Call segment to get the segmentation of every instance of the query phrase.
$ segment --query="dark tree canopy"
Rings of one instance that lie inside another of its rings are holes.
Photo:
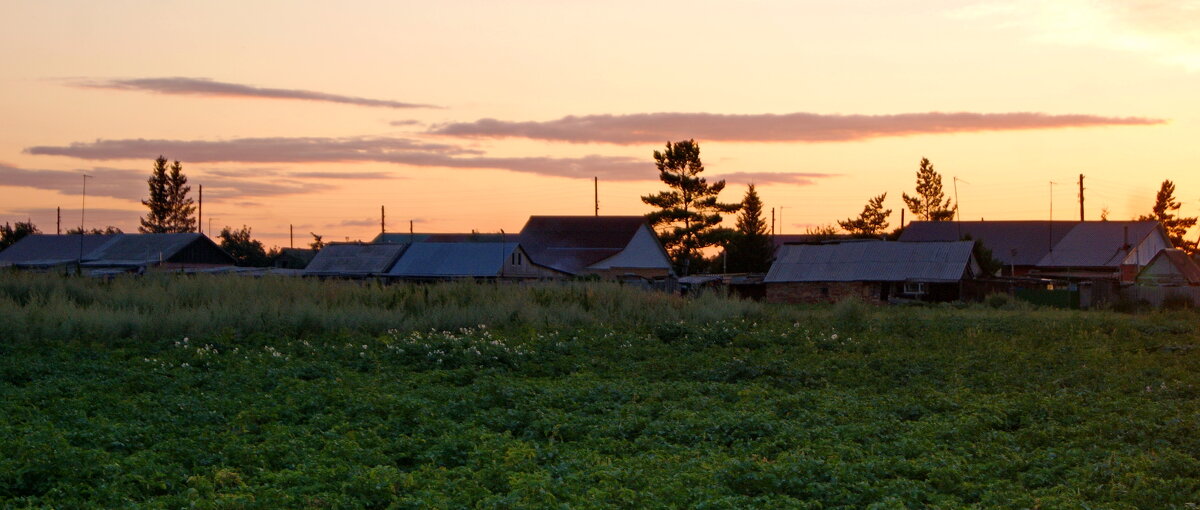
[[[310,232],[313,238],[313,242],[309,244],[310,249],[315,250],[313,251],[318,252],[328,244],[323,241],[323,236]]]
[[[878,237],[884,234],[889,225],[887,219],[893,211],[883,208],[882,204],[886,198],[886,192],[878,196],[871,198],[858,218],[851,218],[838,222],[839,226],[855,237],[872,238]]]
[[[155,161],[151,176],[148,180],[149,188],[149,198],[141,202],[149,208],[149,213],[140,220],[139,233],[179,233],[195,231],[195,219],[193,215],[195,208],[193,200],[187,196],[190,190],[180,162],[176,161],[168,168],[166,158],[160,155]]]
[[[3,226],[0,226],[0,250],[5,249],[28,235],[37,234],[41,233],[39,229],[29,220],[24,222],[17,222],[12,225],[6,222]]]
[[[259,241],[252,239],[251,230],[247,225],[235,230],[227,226],[218,234],[220,248],[234,258],[236,266],[251,267],[264,267],[269,265],[270,260],[263,244]]]
[[[726,248],[727,259],[725,269],[731,272],[742,272],[759,273],[768,271],[773,260],[774,244],[768,232],[768,226],[763,215],[763,204],[752,183],[743,198],[736,225],[736,229]]]
[[[1150,220],[1157,221],[1162,224],[1174,246],[1191,254],[1197,253],[1197,242],[1186,240],[1187,231],[1197,224],[1197,217],[1182,217],[1177,214],[1182,204],[1174,198],[1175,186],[1171,180],[1164,180],[1156,196],[1156,200],[1150,215],[1141,216],[1137,219],[1141,221]]]
[[[95,228],[83,230],[79,227],[74,227],[67,230],[66,234],[71,235],[79,235],[81,232],[87,235],[103,235],[120,234],[124,232],[118,227],[109,225],[102,229],[100,228]]]
[[[678,269],[686,275],[689,267],[696,267],[704,262],[701,249],[719,244],[728,237],[728,229],[720,229],[716,226],[722,221],[721,213],[732,213],[740,209],[740,205],[717,202],[718,196],[725,186],[724,180],[709,184],[705,178],[699,176],[704,170],[698,145],[693,139],[674,143],[667,142],[665,151],[654,151],[653,156],[660,173],[659,177],[671,190],[641,197],[643,202],[658,209],[646,215],[647,222],[656,230],[662,243]]]
[[[922,158],[917,173],[916,196],[910,196],[905,193],[901,196],[911,212],[915,214],[919,220],[928,221],[952,221],[958,206],[952,204],[948,197],[943,200],[942,177],[935,171],[933,166],[927,158]]]

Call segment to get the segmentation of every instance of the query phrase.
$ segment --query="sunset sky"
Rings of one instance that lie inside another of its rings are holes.
[[[1050,219],[1078,219],[1077,178],[1085,173],[1087,218],[1127,219],[1148,212],[1160,181],[1173,179],[1185,215],[1200,216],[1200,1],[1108,1],[574,2],[172,2],[0,1],[0,222],[32,220],[45,232],[55,232],[55,207],[62,207],[63,229],[79,225],[83,174],[88,174],[86,224],[136,230],[153,158],[180,159],[194,189],[204,184],[204,228],[247,225],[266,245],[288,245],[288,224],[295,225],[297,247],[308,244],[314,231],[329,240],[370,239],[379,231],[379,206],[387,206],[388,230],[434,232],[519,230],[529,215],[593,214],[593,177],[599,177],[600,214],[644,214],[650,210],[638,197],[661,190],[651,155],[666,142],[696,138],[710,179],[727,179],[723,201],[739,201],[750,181],[781,218],[783,234],[857,215],[870,197],[887,191],[894,226],[922,156],[932,160],[952,198],[956,184],[963,219]]]

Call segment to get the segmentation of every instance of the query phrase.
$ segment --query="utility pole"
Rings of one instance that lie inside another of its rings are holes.
[[[86,187],[87,179],[93,177],[83,173],[83,182],[81,208],[80,238],[79,245],[79,250],[78,265],[80,274],[82,274],[82,270],[81,266],[82,260],[85,230],[84,231],[86,212]]]
[[[901,221],[900,228],[903,229],[905,225],[905,209],[901,207]]]
[[[771,210],[771,230],[772,236],[776,236],[775,215],[775,209],[774,206]]]
[[[381,205],[381,234],[386,233],[385,214],[385,206]]]
[[[1079,195],[1080,217],[1081,222],[1085,221],[1084,206],[1084,174],[1080,173],[1079,176]]]
[[[56,233],[57,235],[61,235],[62,231],[61,230],[61,207],[57,207]]]
[[[294,228],[292,224],[289,224],[289,248],[295,249],[294,248]]]
[[[410,227],[410,244],[414,242],[415,242],[415,237],[413,224],[413,220],[410,219],[409,225]]]
[[[1050,221],[1048,225],[1048,241],[1049,251],[1052,252],[1053,250],[1053,187],[1056,183],[1054,181],[1050,181],[1050,198],[1049,207],[1050,217]]]
[[[198,212],[197,229],[200,233],[204,233],[203,224],[203,217],[202,213],[203,207],[203,186],[201,183],[199,186],[199,197]],[[211,234],[211,229],[209,231]]]
[[[598,202],[598,177],[594,177],[594,196],[595,216],[598,216],[599,207]]]

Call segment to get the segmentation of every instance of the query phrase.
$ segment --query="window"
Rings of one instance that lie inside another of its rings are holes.
[[[906,282],[904,285],[904,293],[911,295],[922,295],[927,294],[926,283],[922,282]]]

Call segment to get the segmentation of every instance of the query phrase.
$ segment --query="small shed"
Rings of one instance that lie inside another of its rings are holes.
[[[398,260],[408,245],[397,244],[333,243],[322,248],[304,270],[304,276],[348,278],[361,278],[380,275],[387,272]]]
[[[884,303],[894,300],[949,301],[962,299],[962,282],[974,279],[982,273],[973,253],[974,241],[910,243],[878,241],[815,245],[807,244],[783,246],[764,280],[767,300],[775,302],[808,303],[833,302],[855,297],[864,301]]]
[[[1200,286],[1200,268],[1183,250],[1175,249],[1163,249],[1137,274],[1136,283],[1142,286]]]
[[[388,277],[402,279],[435,280],[473,278],[508,279],[529,279],[553,277],[562,274],[534,264],[517,242],[419,242],[410,245],[392,268],[386,273]]]

